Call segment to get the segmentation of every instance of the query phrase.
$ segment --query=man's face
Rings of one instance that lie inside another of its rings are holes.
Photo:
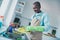
[[[33,4],[33,9],[37,14],[40,10],[40,7],[35,4]]]

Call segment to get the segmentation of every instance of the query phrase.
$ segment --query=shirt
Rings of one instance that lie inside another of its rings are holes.
[[[39,12],[41,13],[36,13],[31,17],[31,21],[34,17],[35,18],[40,20],[40,26],[44,26],[44,31],[48,31],[49,27],[50,29],[49,24],[49,20],[47,14],[43,12]]]

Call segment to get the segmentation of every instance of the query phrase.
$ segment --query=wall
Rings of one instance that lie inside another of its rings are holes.
[[[57,33],[57,35],[55,36],[60,37],[60,31],[59,33],[60,29],[60,0],[37,0],[41,2],[41,6],[42,6],[41,10],[47,13],[49,17],[50,20],[49,21],[51,26],[57,27],[58,28],[57,31],[56,35]],[[37,1],[35,0],[30,0],[32,1],[28,0],[26,2],[26,4],[24,9],[24,13],[23,11],[22,16],[29,18],[33,15],[31,14],[34,14],[34,12],[32,8],[32,5],[34,1]],[[21,23],[22,21],[22,25],[28,25],[28,23],[29,21],[25,19],[22,18],[21,21],[22,19]]]
[[[59,23],[60,24],[59,22],[60,18],[59,20],[60,14],[59,15],[60,11],[60,7],[59,9],[60,5],[59,6],[60,2],[59,4],[60,0],[37,0],[41,2],[41,6],[42,6],[41,10],[45,12],[49,15],[50,21],[50,25],[57,27],[58,27]],[[33,2],[38,1],[36,0],[24,0],[26,1],[23,13],[22,12],[22,16],[29,18],[31,18],[31,17],[34,13],[32,6],[33,6]],[[22,24],[24,25],[28,25],[29,20],[27,20],[23,18],[21,18]],[[4,14],[5,12],[8,13],[8,9],[7,11],[4,11]],[[13,6],[12,5],[12,7],[13,7]],[[11,10],[12,10],[12,9],[11,8]],[[5,15],[5,16],[6,16],[7,15]],[[13,18],[14,18],[14,17],[13,16]],[[13,20],[13,19],[12,18],[12,20]]]
[[[45,12],[49,15],[50,21],[50,25],[55,26],[53,27],[58,27],[59,23],[59,21],[57,17],[59,17],[60,10],[59,6],[60,7],[59,3],[60,5],[59,0],[37,0],[40,1],[42,6],[41,10]],[[37,1],[35,0],[30,0],[32,1],[28,0],[26,2],[26,4],[24,10],[25,11],[21,14],[25,17],[29,18],[33,15],[31,14],[34,14],[34,12],[32,8],[32,5],[34,1]],[[22,22],[26,20],[24,20],[22,19]],[[25,16],[25,14],[26,14],[26,15]],[[25,23],[23,23],[23,24],[24,24]],[[27,23],[26,22],[26,24],[27,24]]]

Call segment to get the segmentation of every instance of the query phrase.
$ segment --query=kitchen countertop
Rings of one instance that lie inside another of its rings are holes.
[[[42,40],[58,40],[56,37],[53,37],[47,34],[44,34],[42,35]],[[13,39],[6,38],[1,36],[0,36],[0,40],[12,40]],[[1,31],[0,31],[0,33],[4,32],[6,29],[5,27],[0,28]],[[3,30],[3,29],[5,29]],[[60,40],[60,39],[59,40]]]
[[[13,39],[6,38],[2,36],[0,36],[0,40],[11,40]]]
[[[49,36],[43,35],[42,38],[42,40],[55,40],[57,39]]]
[[[49,36],[48,36],[44,34],[42,36],[42,40],[57,40],[59,39]],[[6,38],[2,36],[0,36],[0,40],[11,40],[13,39]]]

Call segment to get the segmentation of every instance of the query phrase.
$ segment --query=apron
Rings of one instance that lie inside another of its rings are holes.
[[[32,36],[31,35],[31,40],[42,40],[42,32],[35,31],[30,33]],[[38,20],[35,16],[35,18],[33,18],[31,22],[31,26],[40,26],[40,24],[41,16]]]

